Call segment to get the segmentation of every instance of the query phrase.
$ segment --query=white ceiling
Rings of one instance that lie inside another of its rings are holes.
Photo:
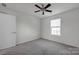
[[[42,12],[34,13],[34,11],[39,10],[38,8],[34,6],[34,3],[7,3],[7,8],[18,11],[26,13],[37,17],[42,18],[54,15],[60,13],[64,11],[67,11],[71,9],[79,7],[79,3],[54,3],[56,4],[52,3],[52,4],[53,5],[48,8],[48,9],[54,11],[51,13],[45,12],[45,15],[42,15]],[[43,5],[48,5],[46,3]],[[39,3],[39,5],[40,5],[40,4]]]

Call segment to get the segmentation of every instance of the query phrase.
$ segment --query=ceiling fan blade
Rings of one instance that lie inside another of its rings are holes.
[[[48,12],[52,12],[52,10],[44,10]]]
[[[35,10],[35,13],[40,11],[41,10],[37,10],[36,12]]]
[[[51,6],[51,4],[47,4],[46,7],[43,7],[46,9]]]
[[[41,7],[36,4],[35,5],[36,7],[40,9],[43,9]]]
[[[44,10],[42,14],[43,16],[44,14]]]
[[[6,7],[7,5],[5,3],[1,3],[3,7]]]

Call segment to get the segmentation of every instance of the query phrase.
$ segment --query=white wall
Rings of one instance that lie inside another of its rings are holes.
[[[46,39],[59,42],[63,43],[74,46],[79,47],[79,8],[75,8],[77,9],[73,9],[73,10],[61,13],[62,14],[55,15],[51,17],[46,18],[41,20],[41,25],[42,23],[41,27],[42,25],[41,29],[42,27],[41,36],[41,37]],[[62,25],[61,30],[61,36],[55,36],[50,34],[50,20],[52,20],[56,18],[59,18],[57,17],[61,17],[62,24],[61,27]]]
[[[32,16],[28,15],[21,15],[17,17],[17,43],[21,43],[29,41],[40,38],[40,20]]]
[[[16,17],[16,32],[17,30],[16,36],[17,36],[16,40],[16,44],[17,44],[29,41],[36,39],[38,39],[40,36],[40,20],[39,19],[34,17],[34,16],[21,12],[12,10],[0,9],[1,14],[2,13],[5,13],[13,15],[17,16]]]

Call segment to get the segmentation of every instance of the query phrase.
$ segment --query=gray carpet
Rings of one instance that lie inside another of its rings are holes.
[[[79,48],[78,48],[71,46],[70,46],[63,44],[52,41],[47,40],[43,39],[36,39],[38,40],[33,40],[33,41],[21,44],[15,47],[9,48],[3,51],[4,52],[3,55],[79,55]]]

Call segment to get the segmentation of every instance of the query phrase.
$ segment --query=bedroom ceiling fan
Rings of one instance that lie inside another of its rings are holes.
[[[49,3],[45,6],[44,4],[41,4],[41,8],[39,5],[35,4],[36,7],[40,9],[41,10],[33,11],[36,13],[42,11],[42,15],[44,15],[46,11],[47,12],[52,12],[52,10],[50,10],[46,9],[52,5]]]

